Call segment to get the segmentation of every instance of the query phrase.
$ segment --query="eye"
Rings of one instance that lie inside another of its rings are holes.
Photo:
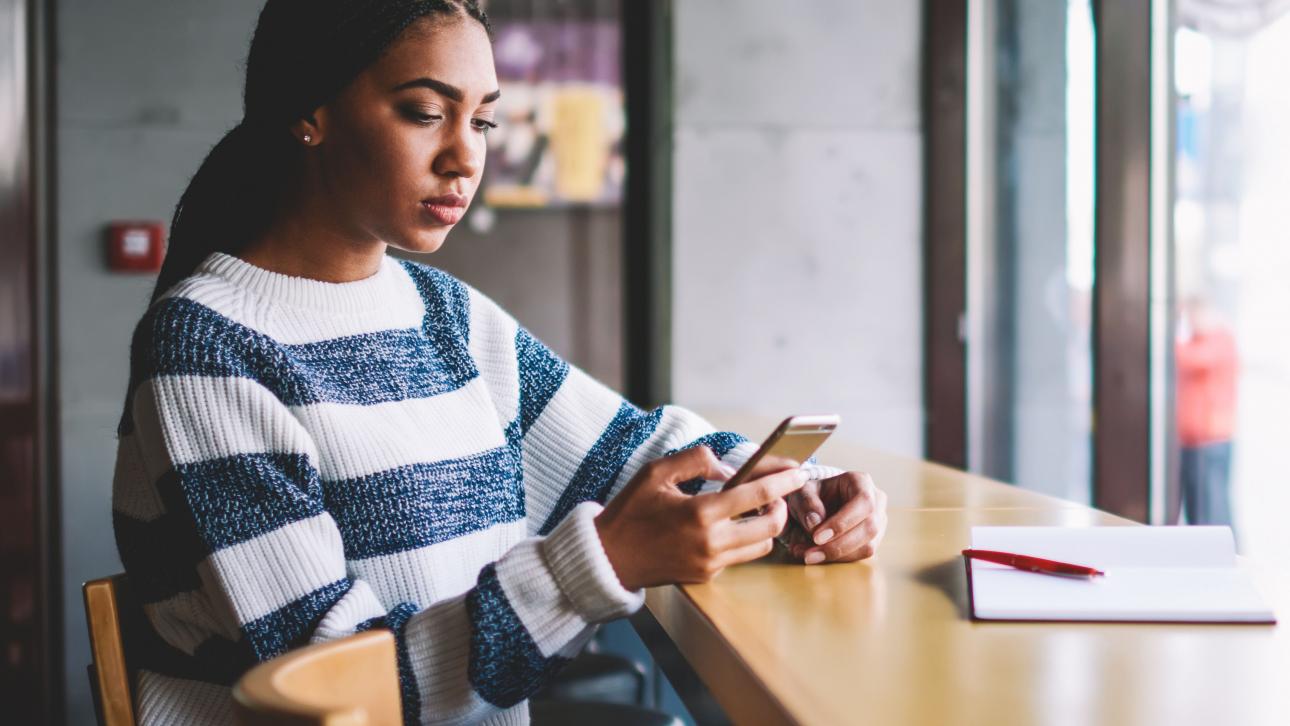
[[[488,119],[482,118],[472,119],[472,123],[477,131],[486,135],[489,131],[498,127],[497,123]]]
[[[430,125],[443,119],[442,115],[430,113],[414,108],[405,108],[402,113],[410,120],[415,123],[426,126]]]

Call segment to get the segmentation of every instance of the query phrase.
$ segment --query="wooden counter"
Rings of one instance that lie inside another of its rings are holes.
[[[654,588],[647,595],[647,611],[733,722],[745,724],[1290,724],[1290,576],[1262,567],[1259,581],[1275,605],[1282,625],[1059,624],[973,622],[968,619],[964,568],[960,554],[974,525],[1135,526],[1132,522],[1086,507],[938,466],[831,442],[819,457],[826,463],[870,472],[890,497],[890,529],[877,558],[860,563],[807,566],[789,562],[779,552],[763,560],[726,570],[706,585]],[[760,439],[776,422],[711,416],[716,424]]]

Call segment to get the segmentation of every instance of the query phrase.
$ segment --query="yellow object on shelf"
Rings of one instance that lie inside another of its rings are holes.
[[[551,142],[555,160],[555,184],[557,195],[567,201],[581,202],[594,201],[603,193],[609,156],[609,139],[605,123],[607,104],[605,93],[593,85],[565,85],[556,90],[551,100],[552,110]]]

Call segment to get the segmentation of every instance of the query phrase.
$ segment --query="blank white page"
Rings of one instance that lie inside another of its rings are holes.
[[[973,527],[972,548],[1018,553],[1094,567],[1105,571],[1107,576],[1089,579],[1044,575],[977,560],[971,562],[973,613],[979,619],[1024,620],[1082,620],[1232,622],[1274,622],[1274,613],[1255,586],[1252,577],[1237,561],[1231,529],[1224,527],[1125,527],[1081,528],[1041,527]]]

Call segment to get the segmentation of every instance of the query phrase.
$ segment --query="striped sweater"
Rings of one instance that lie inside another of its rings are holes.
[[[377,275],[340,285],[281,275],[218,252],[147,310],[132,341],[131,378],[119,434],[113,501],[114,530],[122,562],[154,632],[139,645],[138,707],[142,724],[228,722],[230,684],[250,666],[297,646],[382,626],[395,632],[405,721],[528,723],[527,698],[587,642],[597,624],[634,612],[644,597],[621,586],[601,545],[592,519],[645,461],[701,443],[737,467],[755,448],[736,433],[716,432],[699,416],[673,405],[644,412],[552,353],[488,297],[435,268],[384,256]]]

